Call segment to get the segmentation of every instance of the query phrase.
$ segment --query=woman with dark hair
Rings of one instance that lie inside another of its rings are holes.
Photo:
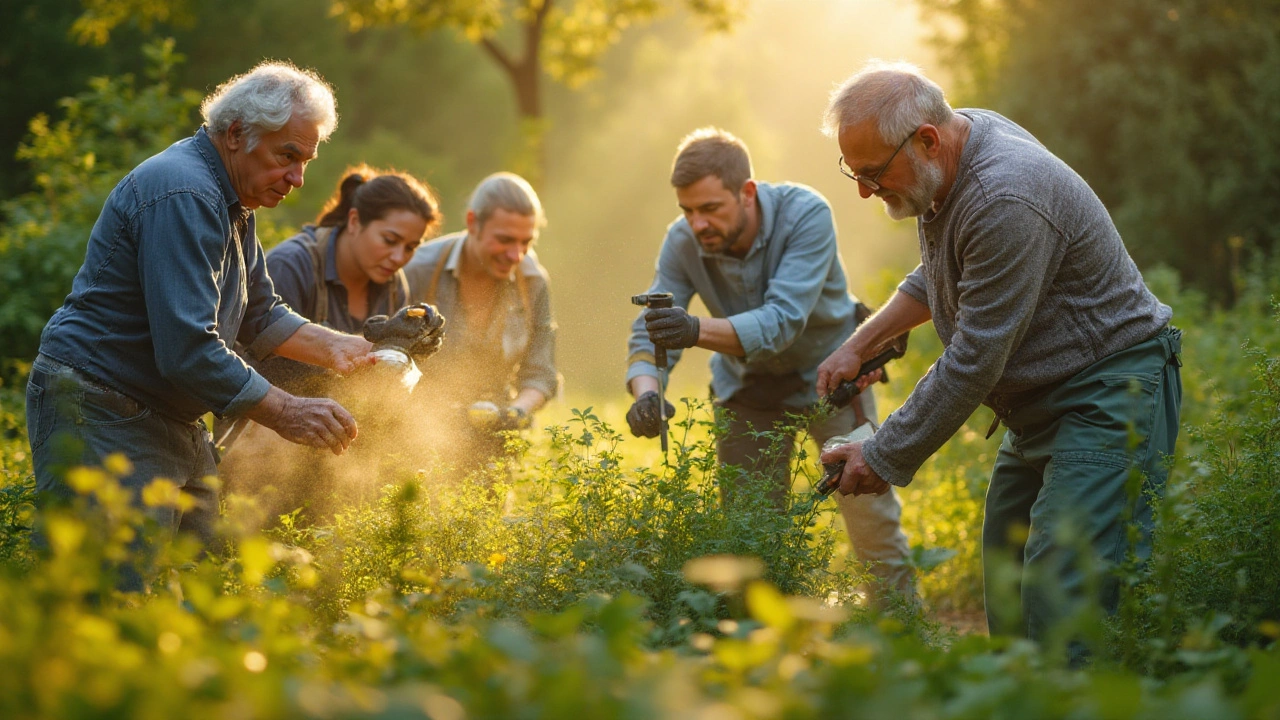
[[[359,333],[366,318],[375,314],[391,314],[409,302],[407,284],[403,269],[427,234],[440,226],[439,203],[430,188],[407,173],[378,171],[363,165],[349,168],[313,225],[304,226],[303,230],[267,253],[267,265],[278,294],[299,313],[314,321],[350,333]]]
[[[410,302],[407,281],[403,269],[425,238],[439,227],[442,219],[436,194],[424,183],[405,173],[375,170],[365,165],[349,167],[314,223],[266,253],[267,268],[278,295],[299,314],[316,323],[350,334],[360,334],[367,317],[380,314],[391,315]],[[319,391],[311,382],[323,372],[283,358],[270,358],[259,368],[267,377],[299,390]]]
[[[349,168],[316,220],[266,254],[266,265],[277,294],[299,314],[311,321],[347,333],[360,335],[367,319],[377,315],[391,316],[411,303],[404,268],[424,239],[439,227],[442,218],[434,191],[411,175],[359,166]],[[229,453],[221,472],[231,489],[257,496],[259,506],[271,516],[303,507],[311,521],[322,519],[349,502],[360,500],[381,481],[370,458],[386,456],[387,446],[404,447],[406,424],[392,406],[402,394],[377,374],[348,379],[281,357],[270,357],[253,365],[271,382],[303,396],[342,396],[352,404],[352,412],[362,419],[362,436],[373,436],[354,457],[327,460],[318,453],[292,453],[250,425],[225,426],[219,442],[225,447],[235,441],[235,452]]]

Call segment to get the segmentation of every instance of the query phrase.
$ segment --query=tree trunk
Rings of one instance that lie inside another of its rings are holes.
[[[541,68],[540,47],[546,17],[554,0],[545,0],[534,16],[523,25],[524,43],[523,53],[518,61],[511,58],[508,53],[491,38],[482,40],[482,46],[506,73],[515,92],[522,146],[512,161],[513,169],[524,176],[536,187],[540,186],[545,178],[546,164],[543,144],[546,129],[541,102],[540,83]]]

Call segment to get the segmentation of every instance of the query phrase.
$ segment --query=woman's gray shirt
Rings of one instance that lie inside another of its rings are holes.
[[[1151,338],[1169,322],[1173,312],[1147,289],[1105,207],[1084,180],[1022,128],[997,113],[983,110],[960,110],[973,124],[954,183],[941,209],[917,220],[922,262],[897,289],[927,305],[945,351],[904,403],[862,447],[868,464],[891,484],[906,486],[920,466],[953,435],[980,404],[1001,405],[1001,396],[1028,391],[1063,380],[1109,355]]]

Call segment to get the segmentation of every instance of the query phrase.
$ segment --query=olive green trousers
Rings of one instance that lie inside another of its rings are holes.
[[[1166,328],[1154,337],[1096,362],[1042,397],[1011,411],[1004,420],[1008,430],[999,449],[986,498],[983,544],[986,613],[991,633],[1046,640],[1063,619],[1073,616],[1085,603],[1096,602],[1109,614],[1118,606],[1119,582],[1113,570],[1132,553],[1140,563],[1151,555],[1152,506],[1162,495],[1178,431],[1181,396],[1180,330]]]

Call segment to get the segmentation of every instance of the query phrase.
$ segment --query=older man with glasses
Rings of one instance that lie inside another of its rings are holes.
[[[1007,431],[999,448],[987,496],[983,540],[988,624],[992,632],[1045,640],[1060,626],[1074,661],[1086,656],[1075,630],[1060,622],[1091,602],[1115,611],[1119,584],[1108,571],[1132,553],[1139,561],[1149,556],[1153,498],[1162,491],[1177,434],[1181,395],[1179,331],[1168,326],[1172,311],[1147,289],[1102,203],[1082,179],[1020,126],[989,110],[952,110],[939,87],[911,65],[873,62],[834,91],[826,115],[826,132],[839,140],[841,172],[857,182],[861,197],[879,196],[892,218],[916,217],[923,263],[901,283],[894,298],[818,368],[817,392],[856,375],[863,361],[890,339],[931,319],[946,349],[938,361],[872,439],[839,447],[822,459],[847,461],[839,490],[858,494],[908,484],[917,470],[983,403],[993,409]],[[996,587],[1000,565],[1020,568],[1011,587]],[[1096,587],[1084,568],[1102,569]],[[1141,531],[1132,541],[1125,530],[1131,522]],[[1021,603],[999,604],[1007,592]]]

